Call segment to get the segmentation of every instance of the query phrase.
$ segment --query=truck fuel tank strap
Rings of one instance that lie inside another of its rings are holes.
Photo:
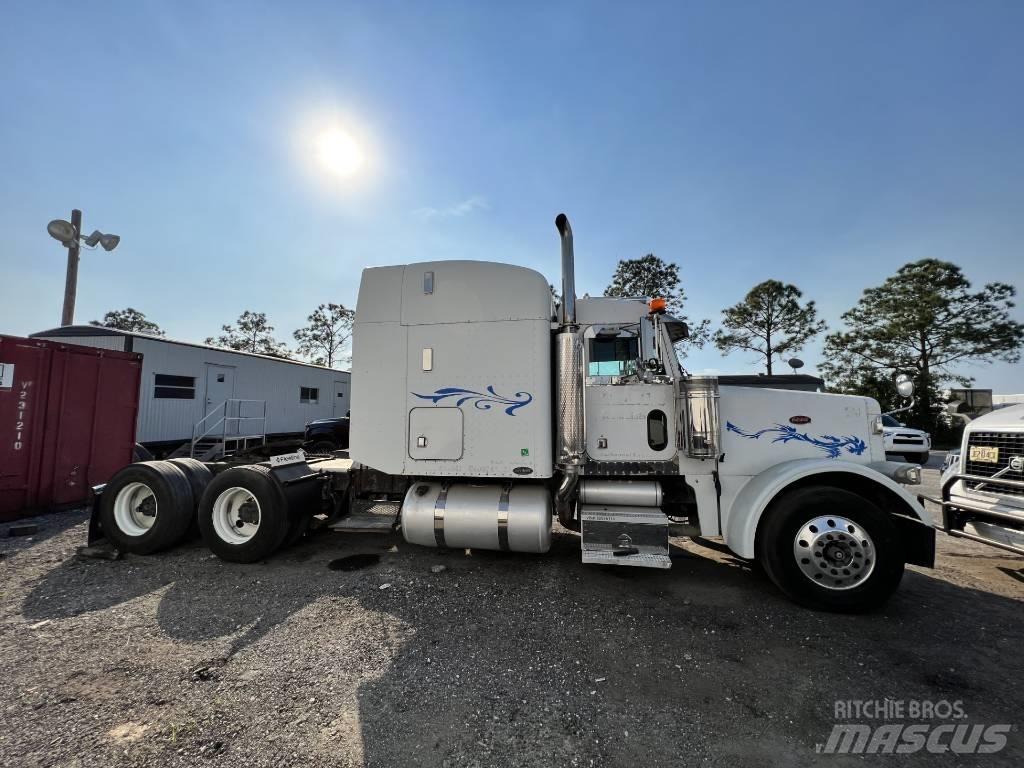
[[[499,500],[497,521],[498,527],[498,536],[499,546],[502,551],[510,551],[508,528],[509,506],[509,499],[512,486],[510,482],[503,485]]]
[[[444,483],[440,490],[434,506],[434,514],[433,519],[435,540],[438,547],[442,548],[446,547],[444,531],[444,517],[447,500],[449,485]]]

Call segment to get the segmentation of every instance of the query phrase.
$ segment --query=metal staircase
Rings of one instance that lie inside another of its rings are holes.
[[[181,446],[171,454],[170,458],[187,456],[202,461],[216,461],[243,451],[266,444],[266,424],[267,408],[265,400],[229,399],[215,407],[193,426],[191,440]]]

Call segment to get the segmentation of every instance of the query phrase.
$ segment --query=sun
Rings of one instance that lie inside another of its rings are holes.
[[[362,150],[355,140],[345,130],[338,128],[330,128],[320,132],[315,138],[315,156],[320,166],[325,170],[338,177],[348,177],[353,175],[363,166],[365,159]]]

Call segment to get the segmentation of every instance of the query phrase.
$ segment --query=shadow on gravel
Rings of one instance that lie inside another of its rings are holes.
[[[1024,679],[1019,601],[958,586],[915,570],[908,571],[901,590],[883,611],[865,617],[817,613],[793,605],[744,561],[692,545],[674,546],[671,571],[580,565],[577,536],[557,532],[548,556],[460,550],[437,551],[404,544],[397,535],[315,536],[265,563],[244,566],[220,562],[196,544],[156,556],[113,562],[75,559],[54,569],[35,585],[22,606],[27,619],[60,619],[100,610],[162,590],[155,608],[159,626],[169,639],[191,641],[231,637],[227,659],[320,598],[347,598],[342,608],[324,608],[324,618],[347,622],[353,599],[366,611],[347,631],[382,633],[380,615],[393,617],[403,634],[345,655],[343,646],[307,648],[304,660],[325,674],[342,665],[366,669],[352,726],[362,735],[355,753],[337,759],[370,766],[421,765],[503,764],[562,765],[675,764],[713,754],[726,765],[762,765],[789,756],[794,764],[813,763],[815,745],[829,738],[836,700],[962,700],[971,722],[1009,723],[1024,710],[1024,695],[1007,681]],[[363,569],[329,570],[329,563],[351,555],[369,555]],[[927,753],[901,756],[901,765],[932,765],[935,758]],[[1018,751],[988,756],[986,765],[1014,764]]]

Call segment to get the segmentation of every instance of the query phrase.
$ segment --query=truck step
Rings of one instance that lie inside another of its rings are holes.
[[[395,517],[370,514],[363,515],[352,514],[330,525],[330,530],[346,532],[387,532],[391,530],[395,522]]]
[[[646,554],[642,553],[634,554],[618,555],[612,550],[584,550],[582,556],[582,562],[586,564],[595,564],[670,569],[672,565],[670,556],[662,554]]]
[[[332,530],[350,532],[362,531],[377,532],[383,532],[390,531],[397,520],[401,507],[401,503],[383,500],[373,500],[357,499],[352,502],[351,514],[334,523],[329,526]]]
[[[658,507],[649,507],[599,505],[583,505],[580,510],[582,563],[668,569],[672,566],[669,554],[669,520]]]

